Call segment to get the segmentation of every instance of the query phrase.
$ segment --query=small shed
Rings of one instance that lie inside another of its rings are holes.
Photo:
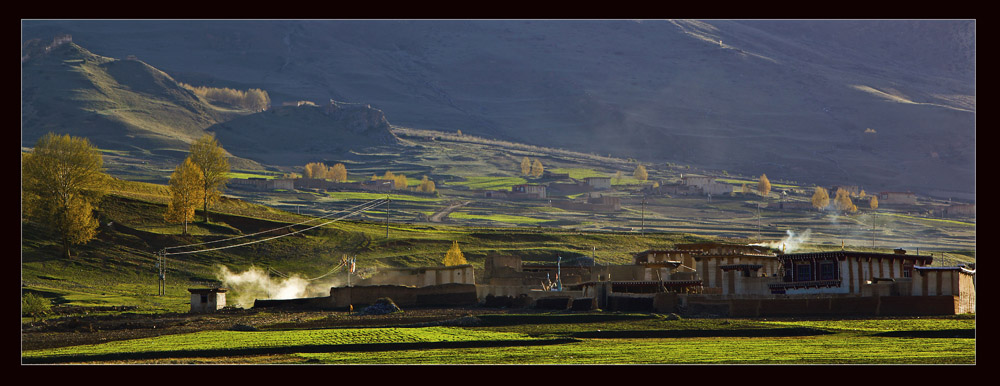
[[[227,290],[224,288],[206,288],[196,289],[187,289],[191,294],[191,303],[190,313],[207,313],[214,312],[225,307],[226,303],[225,294]]]

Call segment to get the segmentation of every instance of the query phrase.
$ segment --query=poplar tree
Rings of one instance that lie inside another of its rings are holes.
[[[329,171],[329,176],[333,181],[340,182],[347,182],[347,174],[346,167],[341,163],[336,163]]]
[[[767,174],[762,174],[759,180],[758,185],[758,191],[761,195],[767,197],[771,189],[771,185],[766,175]]]
[[[39,139],[31,153],[22,155],[22,209],[25,216],[36,220],[58,233],[62,242],[62,256],[67,257],[71,256],[70,246],[87,242],[95,237],[99,224],[93,213],[94,206],[105,193],[109,177],[103,170],[103,160],[99,151],[85,138],[49,133]]]
[[[633,174],[635,178],[641,181],[646,181],[648,178],[648,174],[646,168],[642,165],[638,165],[635,170]]]
[[[852,213],[857,211],[857,207],[851,200],[849,192],[841,188],[838,188],[834,200],[834,204],[837,209],[841,211],[851,212]]]
[[[329,171],[328,167],[324,164],[319,162],[314,162],[306,165],[304,169],[304,174],[306,178],[319,179],[324,179],[329,177]]]
[[[877,196],[871,196],[870,203],[870,207],[872,210],[876,210],[877,209],[879,204],[878,201]]]
[[[822,187],[817,187],[811,199],[812,204],[816,209],[822,210],[829,205],[830,199],[828,193],[826,189]]]
[[[521,174],[526,176],[531,174],[531,163],[530,159],[526,156],[522,158],[520,166],[521,170]]]
[[[457,241],[453,241],[453,245],[451,247],[447,252],[443,262],[445,266],[451,266],[468,264],[465,258],[458,245]]]
[[[536,177],[536,178],[542,176],[544,172],[544,168],[541,162],[537,159],[535,159],[532,164],[530,172],[531,176]]]
[[[228,174],[230,170],[230,166],[225,151],[212,135],[206,134],[191,145],[189,157],[201,171],[203,176],[203,183],[202,188],[203,192],[204,220],[205,224],[209,222],[209,204],[213,203],[220,197],[220,190],[229,179]]]
[[[188,223],[193,221],[195,217],[195,209],[203,200],[203,175],[200,169],[194,163],[191,158],[186,158],[184,162],[176,167],[170,178],[169,187],[171,194],[171,199],[164,217],[166,221],[174,223],[182,222],[184,226],[183,234],[188,234]]]

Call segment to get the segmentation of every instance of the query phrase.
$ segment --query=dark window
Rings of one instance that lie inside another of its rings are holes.
[[[202,304],[204,304],[208,302],[208,295],[206,294],[201,294],[200,296],[200,300]]]
[[[790,266],[786,266],[785,268],[784,277],[784,281],[789,282],[789,281],[793,281],[793,275],[794,271],[792,267]]]
[[[805,263],[807,264],[796,264],[796,281],[808,281],[812,280],[812,268],[811,264]]]
[[[836,280],[835,273],[835,267],[833,262],[824,262],[820,264],[820,280]]]
[[[902,275],[907,278],[912,277],[912,275],[913,265],[909,264],[904,264],[903,266]]]

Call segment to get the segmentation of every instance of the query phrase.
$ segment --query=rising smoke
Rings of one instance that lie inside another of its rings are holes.
[[[785,253],[793,253],[805,244],[809,239],[811,235],[811,230],[807,229],[803,233],[799,234],[791,230],[786,230],[787,236],[780,241],[756,243],[751,245],[768,247],[781,250]]]
[[[339,285],[343,282],[342,278],[329,277],[324,280],[309,280],[294,274],[284,278],[273,278],[263,269],[256,267],[251,267],[242,273],[234,273],[224,266],[219,265],[215,276],[229,290],[235,306],[245,308],[252,307],[255,299],[285,299],[326,296],[330,294],[330,288]]]

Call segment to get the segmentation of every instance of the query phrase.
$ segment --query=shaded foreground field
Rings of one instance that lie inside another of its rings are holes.
[[[827,320],[782,318],[757,320],[714,318],[688,319],[656,314],[542,312],[472,307],[463,309],[418,309],[387,315],[360,315],[343,312],[291,312],[267,313],[248,310],[212,315],[174,315],[178,320],[160,320],[161,330],[154,334],[149,326],[142,328],[133,316],[133,331],[148,331],[145,338],[142,334],[114,336],[100,329],[117,317],[48,321],[49,331],[41,326],[22,328],[22,363],[293,363],[350,364],[763,364],[843,364],[976,364],[975,316]],[[79,340],[71,345],[59,345],[66,337],[91,335],[91,341]],[[54,327],[74,321],[93,330]]]

